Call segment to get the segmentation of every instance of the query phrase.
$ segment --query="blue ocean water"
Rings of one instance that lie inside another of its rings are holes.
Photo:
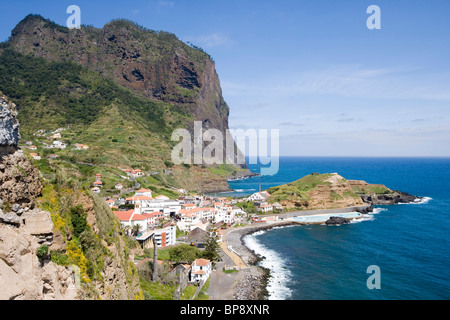
[[[336,172],[348,179],[364,180],[370,183],[381,183],[392,189],[399,190],[432,199],[420,204],[402,204],[390,206],[377,206],[376,212],[361,222],[335,227],[321,225],[278,228],[254,234],[245,238],[248,245],[266,258],[261,264],[271,270],[271,277],[268,288],[272,299],[291,299],[295,300],[312,299],[326,300],[355,299],[390,299],[450,299],[449,267],[450,261],[450,159],[434,158],[289,158],[280,158],[280,170],[277,175],[230,182],[230,188],[241,191],[234,194],[241,195],[251,193],[258,189],[260,182],[263,189],[293,181],[313,172],[328,173]],[[371,275],[366,269],[373,264],[379,267],[381,289],[368,290],[367,281]],[[250,166],[251,171],[258,171],[258,165]]]

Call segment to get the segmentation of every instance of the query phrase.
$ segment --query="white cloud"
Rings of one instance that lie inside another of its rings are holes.
[[[202,47],[207,47],[207,48],[219,46],[229,45],[233,43],[233,42],[227,35],[220,33],[212,33],[212,34],[197,36],[190,37],[188,40],[189,41],[195,45],[198,45]]]

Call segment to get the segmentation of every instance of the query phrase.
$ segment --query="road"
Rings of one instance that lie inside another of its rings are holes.
[[[225,265],[229,265],[234,266],[235,264],[231,258],[226,254],[222,250],[220,254],[222,258],[222,261],[216,264],[216,270],[211,273],[210,280],[210,284],[207,293],[209,296],[209,300],[233,300],[233,292],[234,294],[233,286],[237,279],[239,279],[241,271],[237,272],[229,273],[224,273],[222,270]]]

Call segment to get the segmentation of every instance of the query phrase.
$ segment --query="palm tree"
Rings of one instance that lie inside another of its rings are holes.
[[[136,237],[138,235],[141,230],[141,225],[137,224],[134,225],[132,231],[133,229],[133,233]]]

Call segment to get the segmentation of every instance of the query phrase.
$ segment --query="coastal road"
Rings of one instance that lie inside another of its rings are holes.
[[[210,284],[207,293],[209,296],[209,300],[234,300],[233,296],[234,292],[234,283],[239,279],[241,271],[237,272],[229,273],[224,273],[222,270],[225,265],[235,265],[232,259],[226,254],[221,250],[220,254],[222,258],[222,261],[216,264],[216,270],[211,273],[210,280]]]

